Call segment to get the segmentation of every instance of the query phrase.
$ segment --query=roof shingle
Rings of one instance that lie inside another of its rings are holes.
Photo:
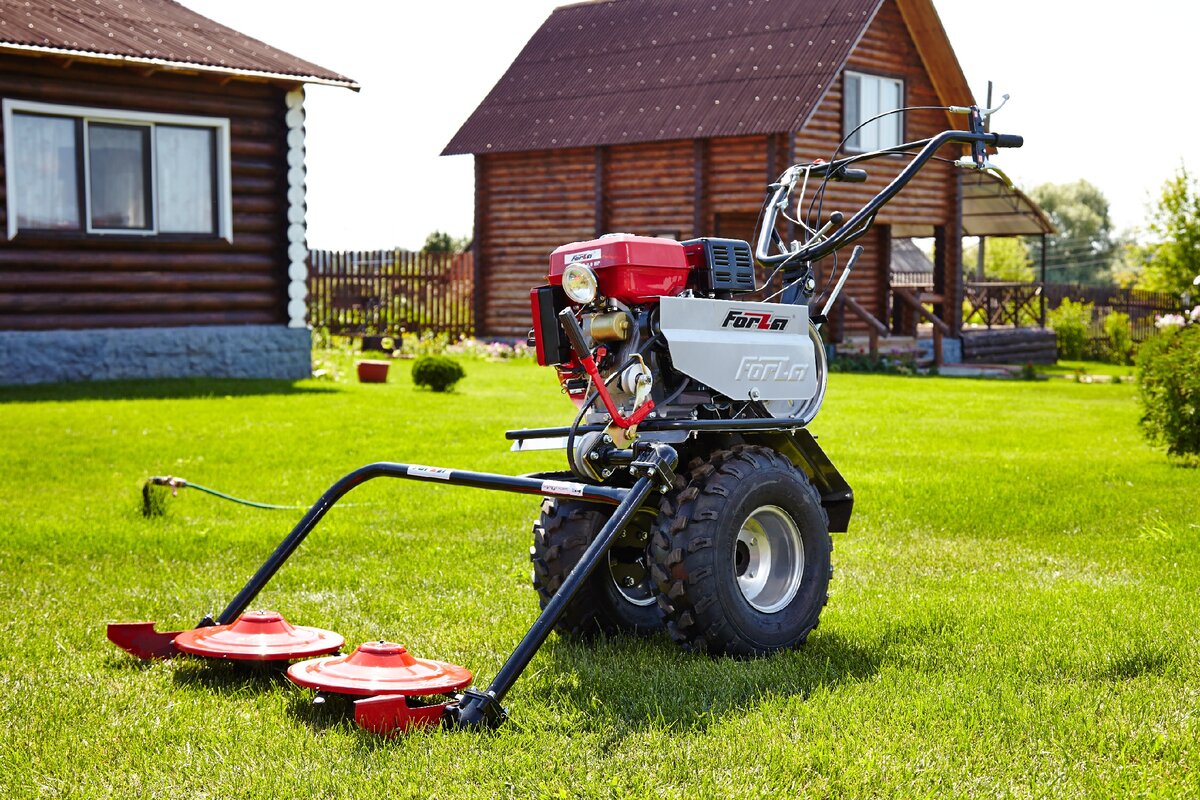
[[[799,129],[819,103],[878,9],[883,0],[604,0],[557,8],[527,44],[512,65],[447,146],[443,154],[502,152],[779,132]]]
[[[24,49],[75,53],[92,57],[176,66],[230,73],[245,73],[358,88],[354,80],[279,50],[207,18],[171,0],[0,0],[0,49]]]

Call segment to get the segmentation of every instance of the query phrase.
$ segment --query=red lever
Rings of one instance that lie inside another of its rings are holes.
[[[571,309],[562,310],[558,315],[575,354],[591,379],[609,415],[618,427],[626,429],[640,423],[654,408],[653,400],[649,400],[637,409],[628,417],[624,417],[617,408],[597,367],[594,359],[583,338],[583,332]]]

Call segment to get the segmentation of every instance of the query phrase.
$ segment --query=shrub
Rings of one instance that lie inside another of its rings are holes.
[[[1105,318],[1103,326],[1106,337],[1105,351],[1106,361],[1116,364],[1126,364],[1130,363],[1134,347],[1131,331],[1129,315],[1119,312],[1112,312]]]
[[[1078,360],[1084,357],[1088,343],[1088,329],[1092,318],[1093,303],[1078,303],[1065,298],[1059,307],[1048,312],[1048,323],[1056,334],[1059,357],[1071,360]]]
[[[1137,358],[1137,378],[1142,409],[1141,428],[1152,443],[1165,444],[1170,455],[1187,459],[1200,458],[1200,324],[1183,327],[1168,327],[1141,344]]]
[[[426,386],[436,392],[444,392],[449,390],[460,380],[465,376],[463,368],[454,360],[443,356],[433,355],[420,356],[414,363],[412,370],[412,378],[415,385],[420,386]]]

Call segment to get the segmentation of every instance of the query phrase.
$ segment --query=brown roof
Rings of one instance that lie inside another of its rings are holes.
[[[791,131],[798,130],[814,111],[884,0],[604,0],[557,8],[541,27],[493,89],[446,147],[444,154],[500,152]]]
[[[78,54],[84,57],[174,67],[329,84],[359,88],[353,80],[279,50],[200,15],[171,0],[0,0],[0,49]]]

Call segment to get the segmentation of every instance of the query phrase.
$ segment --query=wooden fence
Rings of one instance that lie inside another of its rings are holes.
[[[397,335],[403,332],[445,333],[452,336],[473,335],[473,259],[471,253],[441,254],[415,253],[397,249],[377,251],[310,251],[308,259],[308,311],[310,324],[335,335]]]
[[[1056,309],[1066,300],[1094,304],[1089,337],[1098,341],[1106,338],[1103,327],[1105,318],[1112,313],[1120,312],[1129,315],[1132,336],[1135,341],[1143,341],[1155,332],[1155,319],[1160,315],[1180,312],[1182,305],[1180,297],[1168,293],[1057,283],[985,283],[966,283],[964,295],[965,301],[964,320],[986,325],[988,329],[998,326],[1024,327],[1038,325],[1042,314],[1042,303],[1047,312]]]

